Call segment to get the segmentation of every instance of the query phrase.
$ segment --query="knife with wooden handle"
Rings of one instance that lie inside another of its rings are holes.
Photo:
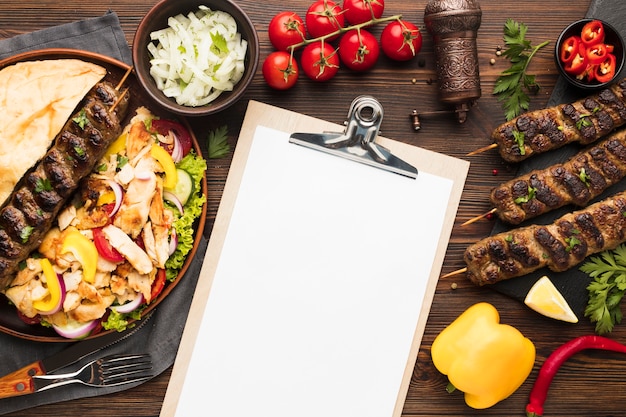
[[[114,344],[128,337],[140,329],[150,317],[152,312],[139,322],[137,326],[125,330],[121,332],[111,332],[98,337],[76,342],[69,347],[53,355],[38,361],[29,364],[1,378],[0,379],[0,399],[34,393],[35,389],[33,382],[32,377],[36,375],[45,375],[77,362],[91,354]]]

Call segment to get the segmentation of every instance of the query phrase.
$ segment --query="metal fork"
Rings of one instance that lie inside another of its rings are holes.
[[[152,369],[151,359],[149,354],[135,354],[131,355],[112,355],[91,361],[75,372],[64,374],[37,375],[32,377],[35,390],[37,392],[74,383],[78,383],[93,387],[105,387],[123,385],[147,380],[152,377],[151,369]]]

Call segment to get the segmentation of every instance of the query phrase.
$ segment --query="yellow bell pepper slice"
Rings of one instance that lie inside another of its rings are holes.
[[[153,144],[150,152],[153,158],[155,158],[161,165],[164,171],[165,175],[163,186],[165,188],[174,188],[178,182],[176,166],[170,154],[161,146],[157,144]]]
[[[110,144],[105,153],[104,157],[108,158],[110,155],[117,154],[121,153],[126,147],[127,133],[123,133],[113,142]]]
[[[56,272],[47,258],[41,258],[40,262],[46,282],[47,287],[49,294],[42,299],[33,301],[32,305],[37,310],[42,313],[50,312],[58,306],[62,296],[62,290],[60,282]]]
[[[448,376],[450,383],[457,389],[464,392],[466,405],[476,409],[484,409],[492,406],[514,393],[528,377],[534,365],[536,352],[534,344],[514,327],[499,323],[499,314],[495,307],[484,302],[471,306],[437,336],[432,345],[431,352],[433,363],[440,372]]]
[[[97,201],[96,206],[100,206],[112,203],[116,201],[115,193],[112,191],[107,191],[101,194],[100,194]]]
[[[98,253],[95,244],[76,229],[68,229],[65,233],[62,243],[61,250],[61,254],[70,252],[81,263],[83,271],[83,279],[89,283],[94,283],[97,265]]]

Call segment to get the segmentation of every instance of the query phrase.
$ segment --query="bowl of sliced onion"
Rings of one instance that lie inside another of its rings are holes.
[[[139,82],[153,100],[169,111],[184,116],[204,116],[220,112],[238,101],[244,93],[255,75],[259,59],[259,39],[253,24],[245,12],[235,2],[228,0],[161,0],[149,10],[140,23],[134,37],[132,50],[133,66]]]

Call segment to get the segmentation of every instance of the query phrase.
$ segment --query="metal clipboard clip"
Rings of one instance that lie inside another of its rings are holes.
[[[289,142],[341,157],[412,178],[417,178],[418,170],[413,166],[395,156],[387,149],[375,142],[383,117],[383,110],[381,104],[374,98],[370,96],[359,96],[353,100],[349,111],[347,124],[343,133],[292,133]]]

